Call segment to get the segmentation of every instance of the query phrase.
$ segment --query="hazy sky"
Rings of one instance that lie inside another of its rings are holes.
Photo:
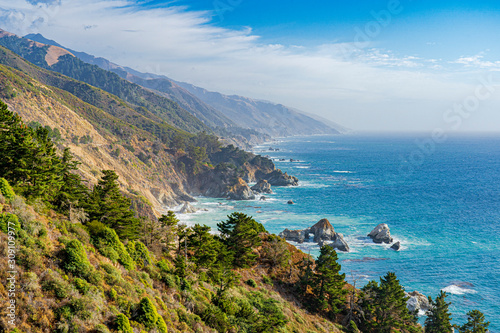
[[[500,131],[500,3],[493,1],[368,0],[364,1],[225,0],[167,1],[91,0],[0,0],[0,27],[17,34],[39,33],[70,48],[104,57],[119,64],[192,83],[210,90],[269,100],[322,116],[356,130],[430,130],[439,129]]]

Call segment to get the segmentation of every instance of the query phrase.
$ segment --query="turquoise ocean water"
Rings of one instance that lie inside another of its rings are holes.
[[[300,178],[300,187],[272,188],[276,192],[265,201],[235,201],[200,198],[195,207],[203,210],[197,213],[181,216],[181,220],[191,224],[206,224],[216,229],[216,224],[232,211],[240,211],[251,215],[273,233],[278,233],[285,229],[303,229],[327,217],[337,232],[343,233],[352,250],[348,253],[339,252],[339,260],[349,282],[355,280],[358,287],[391,271],[395,272],[407,291],[417,290],[434,298],[442,290],[449,292],[454,323],[464,323],[467,310],[480,309],[491,323],[490,332],[500,333],[500,136],[473,136],[451,137],[438,144],[430,144],[427,136],[407,136],[346,135],[285,138],[256,148],[255,153],[271,156],[278,168]],[[387,223],[395,240],[403,244],[400,252],[392,251],[388,245],[373,244],[366,236],[378,223]],[[298,245],[301,249],[314,255],[318,253],[318,247],[312,243]],[[269,151],[269,147],[278,148],[280,151]],[[290,198],[297,204],[287,205]]]

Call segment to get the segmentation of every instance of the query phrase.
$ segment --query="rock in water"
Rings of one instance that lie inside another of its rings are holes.
[[[394,250],[399,251],[401,246],[401,244],[398,240],[398,242],[394,243],[390,248]]]
[[[193,207],[187,202],[186,201],[179,211],[179,213],[183,214],[192,213],[196,212],[196,209]]]
[[[254,192],[261,193],[266,193],[270,194],[274,192],[272,191],[271,187],[271,183],[270,185],[267,180],[260,180],[257,184],[251,187],[251,188]]]
[[[286,229],[278,235],[288,241],[293,241],[299,243],[303,243],[305,239],[305,231],[303,230],[292,230]]]
[[[418,292],[418,291],[414,291],[410,293],[405,293],[407,297],[409,297],[408,301],[407,302],[407,307],[410,312],[418,311],[420,310],[424,311],[424,312],[429,310],[430,308],[430,304],[428,298],[424,295]]]
[[[287,203],[291,205],[292,205],[295,203],[291,200],[290,199]]]
[[[267,182],[273,186],[298,186],[298,178],[289,175],[285,172],[284,174],[281,169],[277,169],[269,173],[265,174],[259,171],[256,172],[256,177],[259,179],[267,180]]]
[[[331,246],[335,249],[346,252],[349,252],[349,247],[347,243],[344,239],[342,234],[338,233],[334,233],[334,235],[332,238],[332,243],[328,244]]]
[[[321,219],[321,220],[308,229],[309,233],[313,233],[314,235],[314,241],[318,243],[321,240],[325,241],[330,240],[331,240],[335,233],[334,229],[330,222],[326,219]]]
[[[313,234],[314,236],[313,240],[321,246],[327,244],[338,250],[347,252],[349,251],[349,247],[347,243],[344,239],[342,234],[335,232],[333,227],[330,222],[326,219],[322,219],[311,227],[303,230],[292,230],[286,229],[278,235],[283,238],[284,238],[288,241],[292,241],[300,243],[310,239],[310,234]]]
[[[265,196],[261,196],[260,199],[261,201],[265,201],[267,198]]]
[[[368,235],[375,243],[385,243],[389,244],[393,242],[393,239],[390,234],[390,230],[387,224],[383,223],[381,224],[380,224],[371,231]]]
[[[234,200],[251,200],[255,199],[255,194],[254,196],[253,192],[248,185],[243,179],[239,178],[237,184],[236,184],[229,189],[228,194],[228,198]]]

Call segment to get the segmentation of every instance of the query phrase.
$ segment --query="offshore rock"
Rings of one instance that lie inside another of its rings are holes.
[[[234,200],[251,200],[255,199],[255,196],[253,192],[245,181],[240,178],[239,178],[236,184],[229,188],[228,193],[228,198]]]
[[[251,187],[251,188],[254,192],[261,193],[266,193],[270,194],[273,193],[271,186],[267,180],[261,179],[257,184]]]
[[[374,242],[375,243],[384,243],[389,244],[393,242],[393,239],[390,234],[390,230],[387,224],[383,223],[375,227],[368,235]]]
[[[288,241],[291,241],[299,243],[303,243],[305,239],[305,231],[303,230],[292,230],[286,229],[278,235]]]
[[[261,172],[256,172],[256,178],[263,180],[267,180],[267,182],[273,186],[298,186],[298,178],[293,176],[288,175],[286,172],[284,173],[279,169],[277,169],[269,173],[265,174]]]
[[[185,202],[181,209],[179,211],[180,214],[185,214],[192,213],[196,212],[196,210],[189,202]]]
[[[286,203],[292,205],[295,203],[291,200],[290,200]]]
[[[401,247],[401,243],[399,241],[395,243],[390,247],[390,248],[396,251],[399,251]]]
[[[318,242],[317,243],[321,240],[326,241],[331,240],[335,233],[334,229],[330,222],[326,219],[321,219],[320,221],[315,224],[311,227],[307,229],[309,235],[310,233],[314,234],[314,242]]]
[[[428,297],[422,294],[417,291],[414,291],[410,293],[405,293],[407,297],[410,297],[407,301],[407,307],[410,312],[419,311],[421,311],[420,310],[425,312],[429,310],[431,306]]]
[[[333,227],[330,222],[326,219],[322,219],[311,227],[303,230],[292,230],[286,229],[278,235],[283,238],[284,238],[288,241],[292,241],[302,243],[305,241],[309,241],[310,238],[310,234],[313,234],[313,241],[317,243],[321,246],[327,244],[338,250],[347,252],[349,251],[349,247],[347,243],[344,239],[342,234],[335,232]]]

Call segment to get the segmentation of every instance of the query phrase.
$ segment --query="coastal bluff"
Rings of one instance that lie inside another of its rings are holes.
[[[313,240],[321,246],[327,244],[340,251],[349,252],[349,247],[342,234],[335,232],[334,228],[326,218],[319,221],[309,228],[304,229],[292,230],[286,229],[278,235],[288,241],[291,241],[299,243],[303,243],[309,241],[312,234]]]

